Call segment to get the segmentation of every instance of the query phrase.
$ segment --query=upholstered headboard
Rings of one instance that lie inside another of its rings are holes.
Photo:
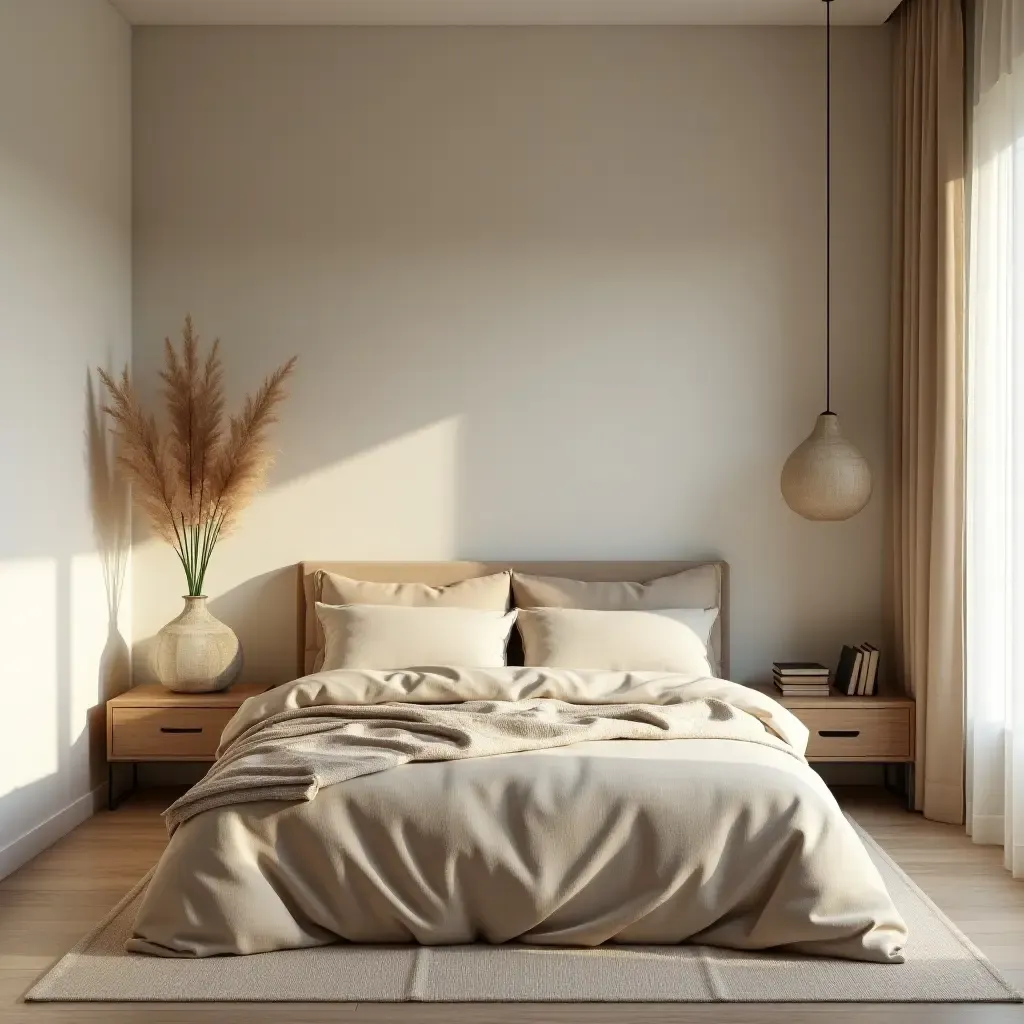
[[[442,586],[478,576],[509,570],[535,575],[560,577],[588,581],[627,581],[644,582],[699,566],[714,565],[718,570],[718,587],[717,602],[720,612],[710,638],[711,654],[719,666],[721,677],[729,678],[729,631],[728,564],[718,560],[695,561],[583,561],[567,562],[549,561],[535,562],[517,561],[495,562],[357,562],[307,561],[299,564],[299,617],[298,626],[299,648],[299,674],[304,675],[311,671],[318,644],[314,605],[319,596],[316,573],[322,570],[337,573],[354,579],[375,582],[420,582],[435,586]]]

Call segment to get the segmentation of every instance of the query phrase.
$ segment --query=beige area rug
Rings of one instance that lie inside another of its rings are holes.
[[[485,1002],[1021,1002],[1019,994],[1001,978],[991,964],[863,830],[858,829],[910,931],[905,965],[882,965],[821,958],[741,953],[696,946],[612,946],[589,950],[524,946],[475,945],[446,947],[337,945],[312,949],[204,959],[166,959],[126,953],[123,947],[148,878],[142,880],[92,933],[67,954],[26,994],[28,1001]]]

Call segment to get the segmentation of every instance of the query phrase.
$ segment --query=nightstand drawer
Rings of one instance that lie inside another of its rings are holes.
[[[847,707],[838,708],[806,708],[792,709],[810,731],[807,753],[808,758],[814,760],[867,760],[888,761],[909,760],[913,758],[911,709],[904,707]]]
[[[117,707],[112,710],[110,760],[182,760],[213,761],[223,729],[235,713],[236,708],[142,707]]]

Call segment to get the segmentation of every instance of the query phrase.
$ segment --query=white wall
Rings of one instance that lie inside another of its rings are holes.
[[[131,30],[105,0],[1,0],[0,13],[0,367],[6,386],[0,409],[0,476],[4,490],[0,508],[0,785],[0,878],[90,814],[104,782],[103,700],[128,682],[127,599],[114,609],[103,572],[117,563],[109,501],[111,473],[99,429],[95,393],[89,394],[89,371],[98,366],[121,368],[131,356],[130,171]]]
[[[145,29],[137,30],[134,57],[134,361],[142,385],[153,388],[162,341],[191,310],[202,333],[221,336],[235,400],[288,354],[301,355],[293,395],[277,434],[281,455],[269,489],[215,556],[207,583],[215,611],[238,631],[247,652],[247,678],[285,679],[295,662],[293,562],[303,559],[726,557],[733,566],[734,675],[765,678],[773,657],[835,657],[842,642],[880,641],[889,255],[889,36],[887,28],[837,31],[835,40],[834,407],[875,468],[879,489],[865,513],[845,524],[811,524],[789,512],[779,493],[778,472],[823,407],[823,73],[821,32],[806,29]],[[169,549],[151,543],[135,550],[135,637],[144,640],[180,610],[181,573]]]

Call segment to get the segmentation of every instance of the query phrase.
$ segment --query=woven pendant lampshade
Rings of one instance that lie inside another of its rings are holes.
[[[808,520],[838,521],[850,518],[866,506],[871,494],[871,472],[866,459],[843,434],[836,415],[830,408],[830,368],[831,277],[830,272],[831,234],[831,28],[830,8],[833,0],[824,0],[826,7],[826,329],[826,409],[819,416],[812,432],[793,452],[785,462],[781,477],[781,488],[784,499],[792,510]]]
[[[784,498],[791,509],[809,520],[845,520],[858,512],[866,505],[871,493],[871,473],[866,458],[844,436],[835,413],[826,412],[819,415],[813,431],[787,459],[782,471],[781,487]]]

